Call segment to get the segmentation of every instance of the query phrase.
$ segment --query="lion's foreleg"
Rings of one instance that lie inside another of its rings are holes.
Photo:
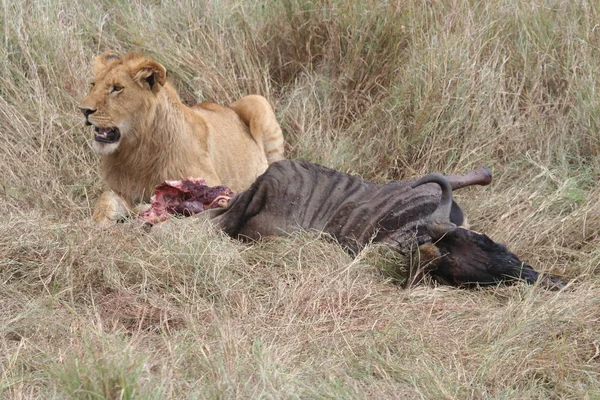
[[[97,201],[94,209],[92,219],[96,224],[103,225],[109,224],[129,217],[130,213],[130,209],[126,201],[121,197],[111,191],[104,191]]]

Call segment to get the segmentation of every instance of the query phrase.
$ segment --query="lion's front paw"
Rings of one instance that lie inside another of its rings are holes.
[[[123,199],[114,193],[109,191],[103,193],[97,202],[91,219],[98,225],[108,225],[117,221],[125,219],[129,216],[129,211]]]

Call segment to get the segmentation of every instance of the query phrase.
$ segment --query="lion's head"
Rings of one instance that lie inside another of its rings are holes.
[[[81,103],[79,107],[85,116],[86,124],[93,125],[95,130],[93,148],[100,154],[107,155],[115,152],[122,143],[131,145],[135,142],[148,126],[148,118],[152,115],[157,102],[156,97],[166,82],[166,69],[160,64],[142,55],[133,53],[122,56],[110,51],[102,54],[95,59],[93,67],[94,78],[91,84],[90,92]]]

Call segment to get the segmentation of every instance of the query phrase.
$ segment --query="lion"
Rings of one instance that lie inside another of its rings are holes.
[[[152,59],[136,53],[122,55],[108,50],[94,60],[92,71],[94,75],[90,91],[79,106],[85,118],[86,124],[94,127],[92,147],[101,157],[100,175],[109,190],[102,193],[95,206],[92,218],[97,224],[105,224],[125,218],[149,201],[155,186],[166,180],[194,177],[204,179],[209,186],[225,185],[237,192],[247,189],[270,164],[284,158],[284,141],[282,132],[269,102],[261,95],[248,95],[227,107],[206,101],[191,108],[182,103],[176,91],[167,80],[167,72],[164,66]]]

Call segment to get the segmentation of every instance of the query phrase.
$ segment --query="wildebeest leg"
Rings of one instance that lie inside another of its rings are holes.
[[[461,175],[453,174],[445,176],[449,182],[453,190],[459,189],[471,185],[489,185],[492,181],[492,175],[489,169],[482,167]],[[451,214],[451,220],[457,225],[468,229],[470,227],[466,217],[457,204],[453,202]]]
[[[484,186],[490,184],[492,181],[492,175],[489,169],[484,167],[480,167],[465,174],[457,175],[453,174],[445,176],[451,186],[453,190],[459,189],[467,186],[474,185],[480,185]]]

